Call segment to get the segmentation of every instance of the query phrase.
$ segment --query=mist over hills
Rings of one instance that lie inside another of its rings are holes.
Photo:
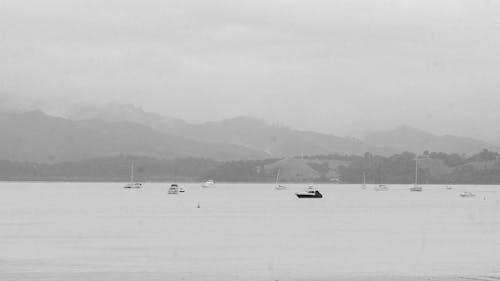
[[[479,140],[454,136],[439,136],[417,129],[404,126],[388,131],[371,133],[363,140],[339,137],[327,134],[297,130],[281,125],[273,125],[255,118],[241,117],[195,124],[179,119],[146,112],[139,108],[127,105],[111,105],[97,108],[89,108],[68,113],[67,118],[51,116],[41,111],[33,111],[21,113],[0,113],[0,127],[4,133],[0,139],[0,180],[93,180],[114,181],[127,180],[131,161],[135,162],[137,176],[144,181],[163,181],[167,180],[198,181],[211,178],[220,181],[260,181],[273,182],[279,169],[282,181],[297,182],[359,182],[361,173],[366,173],[369,182],[385,181],[391,183],[410,183],[413,177],[415,153],[420,154],[425,151],[420,173],[423,182],[436,183],[452,182],[459,183],[500,183],[500,156],[498,147]]]
[[[361,154],[367,151],[375,153],[388,154],[394,152],[390,149],[372,146],[368,145],[357,139],[339,137],[332,135],[314,132],[294,130],[282,125],[273,125],[259,119],[242,116],[224,120],[207,122],[200,124],[191,124],[179,119],[146,112],[139,108],[129,105],[110,104],[101,106],[89,107],[84,110],[79,109],[68,112],[68,117],[74,120],[80,120],[92,118],[102,119],[112,122],[120,122],[124,120],[136,122],[167,134],[209,143],[225,143],[244,147],[264,154],[268,157],[283,157],[290,156],[338,153],[343,154]]]
[[[192,124],[180,119],[155,113],[150,113],[132,105],[108,104],[97,106],[87,106],[85,111],[81,110],[73,110],[67,115],[72,119],[86,119],[95,118],[115,122],[125,121],[135,122],[169,134],[209,142],[229,143],[244,146],[260,152],[264,152],[270,157],[279,157],[336,153],[341,154],[361,154],[365,152],[387,155],[404,151],[421,152],[426,150],[449,153],[468,154],[473,154],[485,148],[494,151],[500,151],[499,147],[480,140],[464,137],[449,135],[440,136],[418,129],[407,126],[402,126],[386,131],[373,131],[369,133],[361,140],[353,138],[339,137],[329,134],[307,131],[295,130],[283,125],[274,125],[259,119],[242,116],[224,120],[207,122],[200,124]]]
[[[96,119],[81,120],[77,121],[50,116],[40,111],[33,111],[24,113],[0,113],[0,126],[5,133],[0,140],[0,159],[4,160],[49,163],[121,155],[147,156],[168,159],[183,157],[203,157],[221,160],[240,159],[256,159],[265,157],[265,154],[240,146],[228,144],[200,142],[182,137],[169,135],[140,124],[131,122],[112,122]]]
[[[152,157],[160,159],[169,159],[190,157],[207,158],[223,161],[279,158],[303,155],[326,155],[330,154],[349,155],[361,155],[367,152],[380,155],[390,155],[404,151],[421,152],[425,150],[448,153],[473,154],[486,148],[492,151],[500,151],[498,147],[479,140],[454,136],[437,136],[418,129],[403,126],[390,131],[370,133],[364,140],[341,137],[323,133],[295,130],[282,125],[274,125],[258,119],[247,117],[240,117],[197,124],[192,124],[180,119],[155,113],[146,112],[140,108],[130,105],[109,104],[100,106],[79,106],[72,109],[65,118],[51,116],[39,111],[20,113],[0,113],[0,126],[3,132],[7,132],[0,140],[0,160],[52,163],[122,155]]]
[[[407,151],[420,153],[426,150],[435,152],[454,153],[471,155],[483,149],[486,149],[494,151],[500,151],[499,147],[480,140],[464,137],[449,135],[438,136],[425,131],[407,126],[401,126],[392,130],[375,132],[371,132],[367,134],[364,140],[368,144],[382,148],[384,147],[397,150],[398,152]]]

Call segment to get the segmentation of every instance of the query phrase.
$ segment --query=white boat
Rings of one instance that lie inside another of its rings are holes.
[[[142,183],[138,182],[134,182],[134,164],[133,161],[131,165],[130,176],[130,182],[125,185],[124,188],[135,188],[137,189],[142,187]]]
[[[447,190],[451,190],[452,188],[452,186],[446,186],[446,187]]]
[[[362,175],[363,175],[363,180],[362,189],[366,189],[366,174],[364,171]]]
[[[171,184],[171,185],[168,190],[168,194],[178,194],[179,192],[179,188],[177,184]]]
[[[299,198],[321,198],[323,197],[321,193],[317,190],[315,186],[311,184],[302,192],[295,193],[295,195]]]
[[[476,195],[471,192],[464,192],[460,193],[460,196],[465,198],[468,197],[475,197]]]
[[[286,190],[287,188],[286,186],[282,185],[279,184],[279,181],[280,169],[278,169],[276,180],[275,189],[278,190]]]
[[[132,182],[134,183],[128,183],[123,187],[126,188],[138,188],[136,189],[142,188],[142,183],[136,182]]]
[[[422,187],[418,185],[418,156],[416,156],[415,161],[415,182],[414,186],[410,188],[410,191],[417,192],[422,192],[423,190],[423,188]]]
[[[382,183],[383,181],[381,169],[380,165],[378,168],[378,182],[380,182],[373,187],[374,191],[388,191],[389,189],[386,185]]]
[[[410,187],[410,191],[417,192],[422,192],[423,190],[423,188],[421,186],[415,185],[412,187]]]
[[[180,193],[184,193],[185,191],[186,190],[182,187],[179,187],[179,191]]]
[[[212,180],[208,180],[201,186],[204,188],[214,188],[216,187],[214,181]]]
[[[390,189],[384,184],[377,184],[379,185],[375,185],[374,188],[375,191],[387,191]]]

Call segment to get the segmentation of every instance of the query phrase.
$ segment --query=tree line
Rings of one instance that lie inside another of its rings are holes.
[[[210,179],[220,182],[271,182],[275,181],[277,169],[269,169],[265,166],[281,159],[229,161],[225,162],[202,158],[187,158],[166,160],[147,157],[134,157],[121,155],[114,157],[89,159],[80,161],[45,164],[22,162],[0,161],[0,180],[94,181],[128,181],[130,177],[130,168],[133,162],[135,179],[139,181],[204,181]],[[340,155],[334,154],[299,157],[320,176],[306,180],[317,182],[331,182],[332,179],[327,176],[334,172],[338,175],[338,181],[346,183],[362,183],[364,173],[367,183],[391,183],[406,184],[414,182],[415,172],[415,159],[419,158],[418,182],[425,184],[453,183],[458,184],[500,184],[500,155],[495,152],[484,150],[472,156],[425,151],[419,154],[405,152],[389,156],[372,155],[370,152],[363,155]],[[342,161],[343,164],[332,168],[329,164],[330,160]]]

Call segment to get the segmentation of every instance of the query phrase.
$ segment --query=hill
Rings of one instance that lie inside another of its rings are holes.
[[[242,146],[212,142],[208,143],[166,134],[137,123],[125,122],[111,122],[95,119],[76,121],[50,116],[40,111],[34,111],[23,113],[0,113],[0,127],[4,133],[0,139],[0,159],[14,161],[21,161],[47,163],[82,160],[83,159],[121,155],[147,156],[168,159],[183,157],[203,157],[221,160],[240,159],[253,159],[262,158],[266,155]]]
[[[437,151],[447,153],[455,153],[462,154],[464,153],[470,155],[484,149],[495,151],[500,151],[500,147],[475,139],[450,135],[438,136],[419,129],[412,128],[407,126],[400,126],[400,127],[387,131],[372,132],[367,134],[364,140],[366,143],[381,148],[389,148],[399,152],[404,151],[422,152],[426,150],[429,151]]]
[[[388,154],[396,152],[389,148],[380,148],[366,144],[358,139],[339,137],[333,135],[307,131],[294,130],[282,125],[273,125],[259,119],[248,117],[239,117],[199,124],[191,124],[179,119],[165,116],[158,114],[146,112],[140,108],[129,105],[111,105],[78,108],[68,113],[69,118],[77,120],[92,119],[99,119],[116,122],[128,121],[135,122],[167,134],[209,143],[223,143],[240,146],[262,153],[269,157],[284,157],[297,156],[302,154],[306,155],[338,153],[342,154],[363,153],[369,151],[373,153]]]

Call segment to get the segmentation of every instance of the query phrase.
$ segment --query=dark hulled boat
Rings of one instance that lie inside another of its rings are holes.
[[[296,193],[294,194],[299,198],[323,198],[323,196],[313,185],[309,185],[306,189],[305,191]]]

